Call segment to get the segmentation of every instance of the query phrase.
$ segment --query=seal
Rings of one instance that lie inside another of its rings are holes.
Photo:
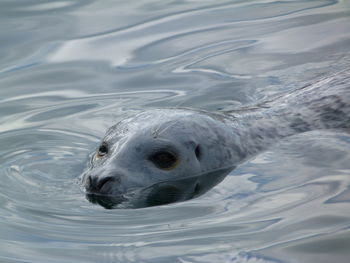
[[[107,208],[111,208],[135,195],[139,196],[136,207],[158,205],[191,199],[204,193],[223,180],[225,176],[237,166],[285,137],[317,129],[339,129],[350,130],[350,70],[345,70],[317,82],[258,105],[230,112],[214,113],[192,109],[156,109],[143,112],[122,120],[108,130],[97,149],[92,155],[88,169],[82,176],[82,184],[90,201],[100,204]]]

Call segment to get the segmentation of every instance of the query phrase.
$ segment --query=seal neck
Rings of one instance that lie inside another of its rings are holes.
[[[274,100],[238,113],[232,112],[228,113],[229,117],[228,123],[233,133],[238,136],[241,149],[246,154],[244,159],[251,157],[260,152],[266,149],[280,140],[286,137],[313,130],[328,129],[341,129],[350,130],[350,70],[345,70],[330,77],[321,80],[311,85],[309,85],[277,98]]]

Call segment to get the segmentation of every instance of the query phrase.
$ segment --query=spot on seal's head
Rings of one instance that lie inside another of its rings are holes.
[[[147,111],[123,120],[109,129],[96,151],[91,158],[90,166],[82,178],[83,185],[87,192],[90,200],[98,203],[98,197],[102,196],[105,204],[107,196],[112,200],[121,200],[130,193],[137,191],[142,192],[145,200],[150,200],[143,206],[167,203],[189,199],[206,191],[222,180],[229,170],[221,168],[231,167],[234,147],[229,142],[233,140],[232,133],[228,131],[225,122],[216,116],[192,110],[163,110]],[[210,178],[202,179],[201,174],[211,174]],[[217,174],[213,176],[213,171],[221,170]],[[151,200],[153,195],[158,201]],[[166,198],[168,192],[171,197]]]

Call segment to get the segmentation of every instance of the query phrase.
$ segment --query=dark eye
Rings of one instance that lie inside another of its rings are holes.
[[[159,168],[165,170],[170,170],[174,169],[177,165],[178,163],[178,159],[176,155],[170,152],[163,151],[165,152],[160,152],[153,154],[150,158],[151,161]]]
[[[97,153],[97,157],[102,157],[106,155],[107,153],[108,155],[108,147],[107,143],[103,142],[98,149]]]

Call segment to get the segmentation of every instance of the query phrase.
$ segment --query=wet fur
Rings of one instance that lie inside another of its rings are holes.
[[[221,181],[229,171],[228,166],[232,169],[241,163],[259,153],[285,137],[312,130],[327,129],[342,129],[346,131],[350,131],[350,70],[345,70],[331,76],[322,79],[317,82],[253,107],[230,112],[214,113],[190,109],[162,109],[147,111],[125,119],[110,128],[102,140],[110,145],[110,152],[106,158],[98,161],[92,159],[90,167],[82,177],[82,182],[87,191],[90,200],[113,207],[114,200],[124,199],[125,195],[135,189],[141,189],[141,198],[147,200],[152,195],[154,200],[164,199],[164,203],[186,200],[203,193]],[[162,171],[146,160],[151,151],[155,151],[160,148],[172,148],[178,151],[182,160],[181,165],[172,171]],[[199,144],[201,155],[200,160],[196,160],[195,152]],[[110,180],[100,188],[96,187],[98,183],[104,182],[109,178]],[[149,204],[143,202],[143,206],[154,205],[154,201]],[[114,198],[120,195],[124,198]],[[162,204],[161,200],[156,204]],[[168,194],[170,198],[165,198]]]

